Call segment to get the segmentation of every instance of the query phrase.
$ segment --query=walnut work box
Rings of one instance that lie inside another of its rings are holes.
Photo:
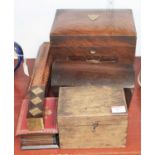
[[[134,77],[133,66],[135,53],[136,41],[136,32],[132,12],[131,10],[92,10],[67,10],[57,10],[54,22],[51,30],[50,37],[50,41],[52,45],[53,62],[52,75],[52,86],[85,85],[93,84],[94,85],[121,85],[127,87],[129,87],[134,84]]]
[[[94,87],[61,87],[60,90],[58,102],[58,125],[60,145],[61,148],[90,148],[119,147],[123,147],[126,145],[126,141],[128,121],[128,115],[126,103],[123,89],[119,88],[105,87]]]

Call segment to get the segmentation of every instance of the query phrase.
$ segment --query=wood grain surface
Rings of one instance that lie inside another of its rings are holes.
[[[58,106],[58,117],[63,119],[63,117],[68,117],[71,119],[75,117],[82,117],[105,116],[112,116],[111,109],[112,106],[125,106],[125,107],[127,111],[125,96],[123,88],[114,87],[96,86],[88,86],[86,87],[83,86],[79,87],[61,87],[59,91]],[[82,118],[78,123],[78,119],[77,121],[78,124],[74,124],[76,125],[87,125],[87,121],[85,124],[81,124],[81,120],[83,123]],[[105,122],[101,122],[101,124],[104,123]],[[66,124],[62,122],[64,121],[61,122],[64,124]]]
[[[52,58],[52,55],[50,49],[50,44],[47,42],[46,42],[42,44],[39,49],[37,57],[35,61],[35,66],[34,64],[33,72],[31,76],[31,80],[29,86],[30,87],[39,85],[43,85],[43,86],[47,84],[49,77],[48,77],[51,70],[50,69],[52,61],[51,62]]]
[[[107,61],[112,63],[115,62],[115,63],[120,64],[133,64],[134,62],[134,55],[135,47],[128,47],[128,48],[124,46],[118,48],[115,46],[105,46],[105,48],[102,44],[100,47],[95,47],[93,43],[92,46],[93,47],[56,47],[52,48],[53,54],[53,59],[56,60],[61,60],[72,61],[72,57],[75,57],[77,60],[82,61],[86,61],[90,59],[95,60],[97,60],[102,63],[107,62]],[[102,57],[106,58],[103,60],[101,60]],[[84,59],[80,59],[81,56]],[[113,60],[114,57],[114,61]]]
[[[54,21],[51,31],[51,36],[69,36],[89,35],[96,36],[94,35],[101,36],[135,36],[136,30],[135,31],[135,26],[133,20],[132,11],[130,10],[124,9],[115,9],[111,10],[105,9],[77,9],[61,9],[57,11],[55,20]],[[92,21],[88,16],[89,15],[98,15],[97,19]]]
[[[111,59],[115,58],[117,63],[122,64],[133,64],[134,60],[135,51],[136,43],[136,32],[132,12],[133,11],[124,9],[120,10],[118,9],[108,10],[105,9],[101,10],[77,10],[73,10],[67,9],[65,10],[57,10],[57,11],[53,25],[51,29],[50,38],[50,42],[52,43],[53,55],[54,60],[63,60],[70,61],[71,57],[78,57],[80,56],[86,59],[90,59],[100,61],[101,56],[106,58]],[[97,16],[96,20],[91,20],[88,16]]]
[[[48,43],[43,43],[40,47],[38,53],[38,55],[36,59],[32,74],[31,79],[28,90],[28,95],[29,101],[27,119],[27,123],[29,130],[36,130],[44,128],[43,116],[44,114],[44,109],[43,105],[44,99],[49,82],[51,70],[52,60],[52,55],[50,49],[50,44]]]
[[[128,65],[122,65],[115,63],[103,62],[105,63],[87,63],[76,61],[72,61],[68,62],[64,61],[55,61],[53,64],[52,69],[53,75],[52,73],[51,81],[51,85],[55,87],[65,86],[69,86],[96,85],[100,86],[102,85],[123,87],[126,88],[134,87],[134,71],[133,66],[132,64]]]
[[[53,61],[52,76],[52,81],[51,81],[53,88],[57,91],[60,86],[68,86],[91,85],[111,85],[127,87],[134,87],[134,72],[133,68],[135,52],[136,44],[136,31],[134,23],[132,11],[127,9],[116,9],[110,10],[104,9],[100,10],[88,9],[61,9],[57,10],[54,22],[51,29],[50,37],[50,41],[52,44]],[[93,20],[89,18],[93,16]]]
[[[91,86],[87,87],[61,87],[59,92],[58,107],[58,122],[59,134],[60,148],[94,148],[121,147],[125,147],[126,143],[127,130],[128,124],[128,115],[126,102],[123,88],[111,87],[102,87]],[[125,108],[125,112],[116,114],[112,113],[112,109],[113,105],[118,107],[122,106]]]
[[[42,155],[67,155],[65,154],[72,155],[74,154],[79,155],[107,155],[140,155],[141,153],[141,143],[140,139],[141,135],[141,131],[140,127],[141,121],[141,103],[140,105],[141,99],[141,91],[136,79],[135,83],[136,81],[135,89],[133,93],[133,97],[130,105],[129,112],[129,122],[127,140],[127,146],[124,148],[115,148],[85,149],[65,149],[41,150],[37,150],[27,151],[29,150],[24,151],[20,150],[20,138],[15,136],[15,146],[14,144],[15,151],[15,155],[35,155],[33,154]],[[24,74],[22,66],[17,71],[15,74],[15,83],[14,87],[15,95],[15,115],[14,119],[15,125],[15,132],[19,113],[21,106],[22,101],[23,99],[26,95],[27,89],[29,82],[30,79]],[[135,64],[136,78],[140,68],[140,58],[136,58]],[[30,69],[30,74],[32,74],[32,70],[34,63],[34,59],[30,59],[32,60],[28,60],[28,65]],[[52,94],[50,90],[48,96],[49,96],[53,95]]]

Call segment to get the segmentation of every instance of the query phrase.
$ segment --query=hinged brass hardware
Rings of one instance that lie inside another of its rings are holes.
[[[93,21],[97,19],[99,16],[100,15],[95,14],[91,14],[91,16],[89,13],[88,18]]]

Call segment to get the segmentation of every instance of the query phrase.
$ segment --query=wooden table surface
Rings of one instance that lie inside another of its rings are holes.
[[[14,144],[15,151],[15,155],[51,155],[56,154],[61,155],[69,155],[73,154],[80,155],[108,155],[140,155],[141,153],[141,89],[138,85],[136,80],[136,83],[134,93],[129,109],[129,124],[128,128],[127,145],[125,148],[112,148],[104,149],[106,148],[100,149],[59,149],[39,150],[28,150],[24,151],[20,150],[20,144],[19,137],[15,137],[15,146]],[[15,116],[14,120],[15,124],[15,132],[16,130],[17,122],[20,109],[22,101],[26,94],[27,86],[28,88],[29,77],[28,77],[24,75],[22,65],[17,71],[15,74],[14,79],[14,85],[15,97],[14,106]],[[136,58],[135,59],[135,65],[136,77],[140,69],[141,61],[139,57],[138,57]],[[30,71],[30,75],[32,72],[32,68],[34,63],[34,59],[29,59],[28,62],[29,67]]]

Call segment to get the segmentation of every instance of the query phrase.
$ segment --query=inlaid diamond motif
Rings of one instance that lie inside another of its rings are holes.
[[[32,92],[36,95],[41,94],[39,93],[43,93],[43,90],[39,87],[32,89]]]
[[[35,105],[36,105],[42,102],[42,100],[38,97],[36,97],[32,99],[31,98],[31,102]]]
[[[35,116],[42,113],[42,111],[38,108],[36,108],[38,107],[34,108],[28,111],[33,115],[34,116]]]

